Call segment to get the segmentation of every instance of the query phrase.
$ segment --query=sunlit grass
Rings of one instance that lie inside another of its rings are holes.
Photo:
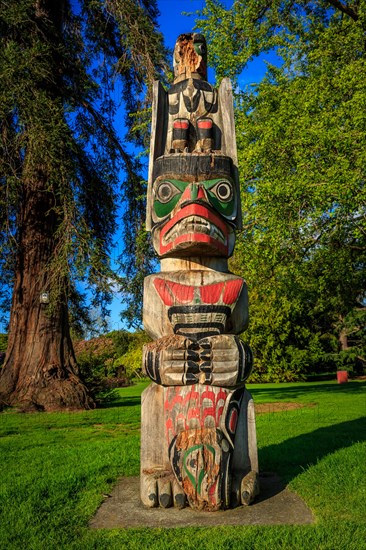
[[[1,482],[0,487],[0,548],[12,549],[131,548],[191,549],[246,548],[275,549],[279,548],[366,549],[366,433],[366,382],[353,382],[343,385],[328,383],[249,385],[256,403],[293,402],[305,404],[303,408],[281,412],[271,412],[257,416],[257,424],[260,466],[262,470],[277,472],[306,502],[314,512],[316,523],[310,526],[248,527],[218,527],[214,529],[177,529],[89,530],[88,522],[119,476],[130,476],[139,474],[139,459],[140,395],[147,383],[142,382],[134,386],[119,390],[117,399],[102,409],[77,413],[56,413],[20,414],[5,412],[0,417]]]

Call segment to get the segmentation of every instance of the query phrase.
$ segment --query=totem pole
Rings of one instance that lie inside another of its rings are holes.
[[[235,245],[235,230],[242,226],[231,83],[225,78],[217,90],[208,83],[206,73],[206,42],[201,34],[190,33],[179,36],[174,51],[174,82],[167,93],[159,82],[155,82],[149,172],[147,227],[152,233],[154,247],[161,261],[161,272],[145,278],[144,295],[144,328],[155,341],[144,346],[143,369],[152,382],[142,395],[141,473],[141,498],[144,505],[182,508],[188,503],[193,509],[213,511],[250,503],[258,493],[258,465],[253,401],[244,384],[252,369],[252,351],[236,336],[246,328],[248,321],[248,300],[246,282],[228,271],[228,260]]]

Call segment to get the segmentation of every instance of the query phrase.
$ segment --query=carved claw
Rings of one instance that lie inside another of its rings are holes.
[[[175,478],[174,474],[170,471],[159,469],[157,469],[141,472],[141,500],[145,506],[151,508],[159,506],[163,508],[176,507],[179,509],[186,507],[186,497],[183,490]]]
[[[199,366],[197,361],[199,357],[197,351],[198,345],[182,335],[170,335],[145,345],[143,352],[143,366],[146,374],[155,382],[164,386],[189,385],[198,383]]]
[[[242,480],[241,485],[241,503],[244,505],[248,505],[252,503],[255,498],[259,493],[259,486],[258,473],[254,471],[250,471]]]

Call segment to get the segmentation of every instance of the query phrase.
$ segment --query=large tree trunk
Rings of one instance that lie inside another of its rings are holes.
[[[55,207],[55,196],[46,190],[45,177],[39,172],[37,178],[24,183],[21,209],[19,213],[19,227],[16,269],[11,312],[9,337],[7,353],[0,377],[0,403],[19,406],[23,410],[46,410],[91,408],[93,403],[86,388],[79,378],[78,371],[69,330],[65,277],[57,273],[54,262],[58,243],[55,233],[59,224]],[[40,303],[41,292],[49,292],[51,299],[50,306]]]

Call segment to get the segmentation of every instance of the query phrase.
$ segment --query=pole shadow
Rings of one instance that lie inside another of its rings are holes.
[[[340,393],[347,394],[366,395],[366,381],[349,381],[348,383],[342,384],[338,384],[337,382],[329,383],[314,383],[308,382],[290,387],[284,385],[278,384],[278,387],[267,387],[263,385],[259,388],[254,385],[248,384],[247,388],[253,396],[255,402],[260,395],[260,401],[265,401],[266,395],[270,401],[277,400],[282,401],[285,393],[286,397],[286,400],[301,398],[303,396],[307,396],[310,391],[319,394],[325,393],[327,394],[332,393],[336,395]]]
[[[309,433],[302,434],[298,436],[288,439],[278,444],[265,446],[259,450],[259,463],[262,468],[261,477],[268,477],[275,476],[272,472],[268,472],[267,469],[272,469],[280,476],[280,480],[277,479],[270,492],[281,491],[289,482],[307,469],[313,466],[324,457],[341,449],[349,447],[356,443],[361,442],[366,440],[366,417],[361,417],[356,419],[317,429]]]

